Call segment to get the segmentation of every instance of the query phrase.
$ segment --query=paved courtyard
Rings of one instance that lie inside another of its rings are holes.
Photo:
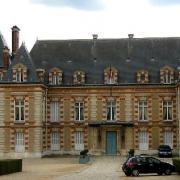
[[[98,157],[93,157],[91,163],[86,165],[78,163],[78,157],[69,157],[53,158],[31,159],[23,159],[23,172],[8,175],[0,176],[0,180],[120,180],[127,180],[131,179],[136,180],[161,180],[159,179],[167,180],[171,179],[172,180],[179,180],[180,176],[175,174],[168,176],[159,176],[155,174],[147,175],[141,175],[138,177],[126,177],[121,169],[122,164],[125,160],[125,157],[115,156],[102,156]],[[172,162],[171,159],[164,159],[164,161]]]

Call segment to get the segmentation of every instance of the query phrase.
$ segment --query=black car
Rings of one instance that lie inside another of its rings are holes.
[[[168,145],[160,145],[158,149],[158,156],[161,157],[163,156],[166,157],[164,156],[168,157],[172,157],[172,150],[170,146]]]
[[[140,156],[135,156],[131,157],[123,164],[122,169],[126,175],[127,176],[137,176],[142,173],[142,174],[151,173],[156,173],[159,175],[166,174],[164,175],[169,175],[173,172],[175,172],[175,166],[172,165],[168,163],[160,161],[159,159],[146,155],[138,155]]]

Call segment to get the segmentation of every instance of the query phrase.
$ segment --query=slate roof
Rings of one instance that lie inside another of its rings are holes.
[[[6,42],[2,34],[1,33],[0,31],[0,67],[4,66],[3,65],[3,50],[5,46],[8,47]]]
[[[20,63],[21,64],[22,64],[26,66],[28,70],[27,73],[28,73],[27,76],[27,82],[37,82],[36,69],[28,51],[26,48],[24,43],[23,42],[21,46],[18,50],[14,58],[13,60],[12,58],[12,61],[11,65],[10,65],[5,77],[4,80],[9,82],[13,80],[12,77],[13,77],[12,73],[12,69],[14,66],[15,65]]]
[[[72,79],[73,73],[77,70],[83,70],[86,74],[86,84],[103,84],[104,80],[103,76],[104,74],[104,69],[111,65],[115,67],[119,72],[119,77],[118,82],[123,84],[132,83],[136,83],[136,71],[143,69],[148,70],[150,77],[150,83],[159,83],[159,79],[160,70],[163,66],[168,65],[176,70],[180,65],[180,38],[134,38],[130,41],[128,37],[124,39],[98,39],[95,41],[91,39],[87,40],[38,40],[35,44],[30,53],[36,67],[37,68],[42,68],[48,71],[52,68],[56,67],[60,68],[63,72],[64,80],[64,84],[72,84]]]

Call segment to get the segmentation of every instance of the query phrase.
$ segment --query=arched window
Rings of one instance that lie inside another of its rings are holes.
[[[149,81],[149,76],[148,71],[144,70],[141,70],[137,72],[137,82],[139,83],[143,83],[141,84],[145,83],[148,83]]]
[[[173,68],[169,67],[170,66],[166,66],[162,68],[161,67],[160,74],[160,82],[164,84],[169,84],[174,83],[174,72]]]
[[[62,71],[61,70],[57,68],[54,68],[50,70],[49,75],[49,83],[52,85],[58,85],[62,84]]]
[[[75,71],[73,77],[73,83],[76,84],[84,84],[85,82],[85,72],[81,71]]]
[[[118,72],[116,68],[109,66],[111,67],[106,68],[104,71],[104,83],[107,84],[117,84],[118,78]]]
[[[26,82],[27,80],[27,70],[26,66],[25,66],[22,64],[16,64],[13,68],[13,81],[16,82]]]

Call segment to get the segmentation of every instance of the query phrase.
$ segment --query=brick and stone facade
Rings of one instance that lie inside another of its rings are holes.
[[[0,80],[0,157],[40,157],[44,155],[55,154],[77,154],[84,149],[89,149],[90,153],[95,155],[110,154],[126,155],[129,149],[135,149],[135,153],[156,154],[159,145],[167,143],[173,148],[174,153],[179,154],[179,149],[180,92],[178,62],[174,61],[172,65],[168,59],[163,61],[159,60],[160,68],[155,64],[151,64],[151,69],[148,69],[148,64],[140,62],[132,56],[127,59],[124,47],[129,46],[129,40],[98,40],[96,37],[96,43],[93,41],[70,41],[48,42],[50,41],[37,42],[29,54],[24,44],[18,47],[18,37],[13,37],[14,50],[11,64],[8,64],[7,57],[0,55],[0,59],[2,66],[0,72],[3,76]],[[138,51],[139,41],[143,44],[143,39],[137,41],[131,38],[131,55]],[[143,55],[139,56],[145,61],[148,56],[142,57],[149,50],[145,48]],[[0,40],[0,51],[3,53],[4,44]],[[12,36],[19,36],[19,28],[15,27],[16,32]],[[149,60],[148,63],[156,63],[156,57],[153,61]],[[110,49],[110,45],[114,46],[114,49]],[[162,39],[157,42],[164,43]],[[139,53],[144,49],[140,48]],[[164,44],[168,49],[168,44]]]

